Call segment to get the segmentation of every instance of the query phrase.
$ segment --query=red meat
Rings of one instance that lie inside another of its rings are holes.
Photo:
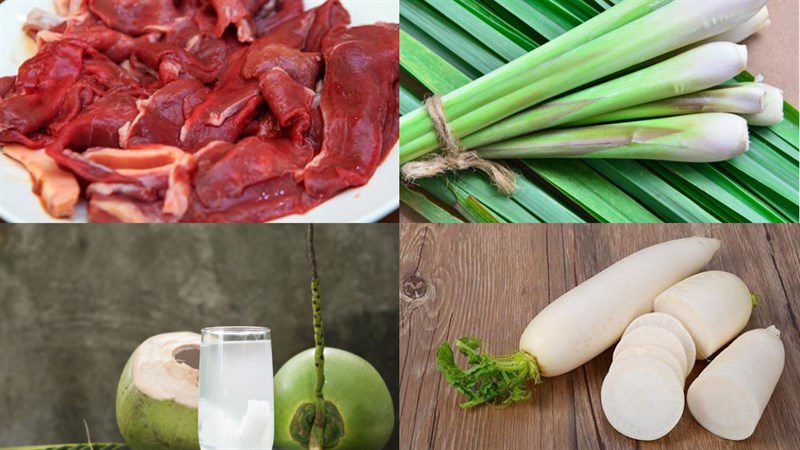
[[[323,54],[327,65],[322,94],[321,107],[325,125],[324,138],[321,153],[306,167],[304,178],[306,191],[316,198],[327,198],[346,188],[365,184],[371,177],[382,159],[385,147],[397,139],[392,122],[398,120],[397,101],[397,85],[399,78],[399,38],[397,25],[379,24],[348,29],[340,28],[330,33],[324,43]]]

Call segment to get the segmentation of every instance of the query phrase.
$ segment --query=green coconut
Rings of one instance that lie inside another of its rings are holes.
[[[324,447],[339,450],[370,450],[383,448],[391,436],[394,425],[394,406],[388,387],[376,369],[364,359],[352,353],[327,346],[324,350],[324,368],[325,376],[324,395],[326,406],[326,424],[324,430]],[[274,380],[275,394],[275,444],[282,450],[308,449],[308,439],[315,410],[314,406],[316,377],[314,349],[309,349],[298,354],[285,363],[277,373]]]
[[[123,437],[132,450],[199,450],[198,433],[199,368],[200,335],[189,332],[175,332],[157,335],[146,340],[135,350],[124,368],[118,387],[116,401],[117,424]]]

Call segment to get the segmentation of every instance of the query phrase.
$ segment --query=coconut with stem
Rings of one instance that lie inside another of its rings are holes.
[[[314,244],[314,225],[308,225],[308,252],[311,274],[311,290],[315,347],[293,356],[275,375],[275,445],[282,450],[308,449],[367,450],[382,448],[390,438],[394,425],[394,408],[389,390],[377,370],[364,359],[350,352],[325,346],[322,301]]]

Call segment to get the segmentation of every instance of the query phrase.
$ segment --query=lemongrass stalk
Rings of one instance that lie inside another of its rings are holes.
[[[715,112],[741,114],[756,114],[764,111],[766,107],[766,89],[753,83],[749,85],[727,85],[686,95],[643,104],[569,123],[568,126],[581,126],[604,123],[639,120],[680,115]]]
[[[737,115],[720,113],[708,113],[596,126],[545,131],[490,145],[477,149],[478,155],[486,159],[527,158],[586,158],[641,159],[686,162],[715,162],[727,160],[737,156],[748,150],[749,144],[747,122]]]
[[[734,27],[727,31],[703,41],[702,43],[715,42],[726,42],[739,43],[770,25],[771,23],[769,16],[768,8],[765,6],[754,16],[740,25]]]
[[[442,97],[442,104],[447,117],[456,118],[469,111],[515,91],[528,83],[529,79],[526,75],[531,69],[650,13],[674,0],[626,0],[506,65],[447,94]],[[425,109],[419,108],[401,117],[400,122],[400,141],[401,145],[434,130],[432,123]]]
[[[456,137],[461,138],[497,122],[524,109],[583,85],[720,33],[725,30],[752,17],[765,5],[766,0],[724,0],[712,1],[675,0],[653,12],[530,70],[526,76],[529,83],[526,87],[474,110],[454,120],[450,120],[449,125]],[[401,163],[418,158],[437,148],[437,137],[435,133],[427,133],[405,145],[401,145]]]
[[[747,67],[747,52],[746,47],[726,42],[716,42],[697,47],[665,61],[630,74],[541,105],[515,115],[463,138],[465,148],[473,148],[527,134],[540,130],[578,121],[636,105],[698,91],[719,85],[742,72]]]
[[[768,84],[756,82],[757,83],[740,83],[740,85],[754,85],[762,87],[766,92],[766,101],[764,111],[754,114],[744,114],[742,115],[750,125],[759,126],[771,126],[780,123],[784,118],[784,94],[782,90]]]

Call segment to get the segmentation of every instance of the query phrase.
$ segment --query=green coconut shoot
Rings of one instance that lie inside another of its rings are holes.
[[[315,408],[314,419],[309,438],[309,450],[321,450],[325,447],[324,442],[324,431],[326,423],[325,400],[323,393],[325,382],[324,359],[324,336],[322,316],[322,303],[319,286],[320,282],[317,267],[314,243],[314,224],[308,224],[308,255],[311,273],[311,284],[313,319],[315,350],[314,357],[316,372],[316,382],[314,390],[315,398],[314,404]]]
[[[690,50],[663,62],[524,111],[466,137],[462,140],[465,148],[474,148],[541,130],[579,121],[613,111],[644,103],[698,91],[719,85],[742,72],[747,66],[747,47],[726,42],[719,42],[704,45]]]
[[[766,109],[767,95],[764,86],[753,83],[744,84],[726,85],[711,89],[694,93],[635,106],[569,123],[568,126],[582,126],[594,124],[641,120],[651,118],[713,112],[742,114],[760,114]]]
[[[595,39],[532,68],[525,73],[523,86],[510,94],[476,108],[472,108],[462,116],[446,114],[454,135],[462,138],[500,121],[518,112],[571,90],[681,48],[716,35],[751,18],[766,4],[766,0],[697,2],[688,0],[674,0],[660,8]],[[401,162],[406,162],[420,157],[438,148],[438,139],[435,132],[430,131],[401,146]]]
[[[716,162],[731,159],[747,151],[749,146],[747,121],[737,115],[720,113],[707,113],[622,123],[545,131],[493,144],[477,149],[478,156],[487,159],[523,158],[582,158],[637,159],[687,162]]]
[[[626,0],[573,29],[550,41],[506,65],[447,94],[442,97],[443,107],[447,117],[455,118],[473,109],[516,91],[528,83],[531,79],[528,75],[530,70],[560,55],[578,47],[637,19],[671,2],[673,0]],[[424,108],[419,108],[401,117],[400,125],[400,146],[434,130],[432,122]]]
[[[285,363],[275,375],[275,443],[280,450],[325,449],[348,450],[376,450],[383,447],[391,436],[394,426],[394,409],[390,392],[377,370],[362,358],[344,350],[326,347],[323,325],[323,307],[314,241],[314,224],[308,226],[307,240],[308,256],[311,275],[311,293],[314,335],[314,347],[298,354]]]

